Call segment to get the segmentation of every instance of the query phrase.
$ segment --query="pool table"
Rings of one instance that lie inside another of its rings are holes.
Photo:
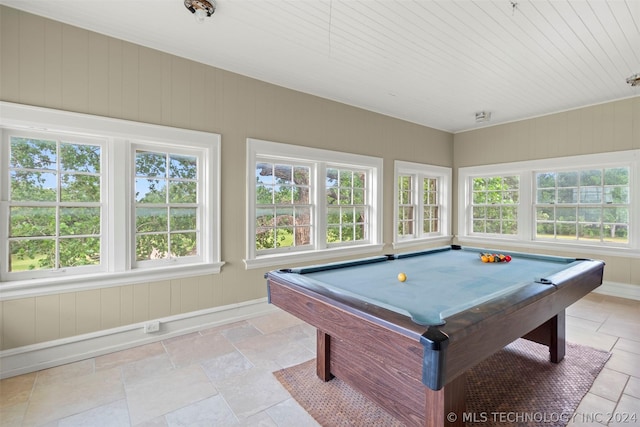
[[[464,425],[462,414],[465,410],[465,372],[521,336],[548,346],[552,363],[563,360],[565,349],[565,309],[601,284],[604,266],[603,261],[509,252],[511,262],[484,263],[479,256],[483,253],[500,253],[494,249],[469,248],[454,245],[422,251],[372,257],[357,260],[270,271],[266,274],[269,302],[296,316],[317,328],[317,375],[325,381],[338,377],[376,402],[407,425],[433,426]],[[398,273],[404,273],[406,280],[399,280]]]

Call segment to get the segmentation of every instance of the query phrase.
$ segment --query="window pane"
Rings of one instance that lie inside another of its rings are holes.
[[[537,188],[552,188],[556,187],[556,174],[552,172],[546,172],[542,173],[536,173],[536,184]]]
[[[604,187],[604,203],[611,204],[627,204],[630,202],[629,197],[629,187]]]
[[[576,224],[558,223],[556,229],[557,227],[557,233],[558,237],[564,237],[574,239],[576,238]]]
[[[10,258],[9,265],[9,271],[13,272],[48,269],[53,269],[55,265],[55,241],[51,239],[43,240],[27,240],[9,241]]]
[[[629,174],[630,172],[628,167],[622,167],[620,168],[613,168],[605,169],[604,185],[629,185]]]
[[[71,208],[64,207],[60,209],[60,236],[79,235],[95,235],[100,234],[100,208],[82,208],[84,207]]]
[[[555,189],[550,189],[552,190],[537,190],[536,195],[537,199],[536,202],[539,203],[554,203],[555,201]]]
[[[275,228],[265,227],[258,227],[256,230],[256,250],[265,249],[271,249],[275,248]]]
[[[293,203],[298,204],[309,204],[309,188],[307,187],[294,187],[293,190]]]
[[[61,201],[66,202],[100,202],[100,176],[68,174],[61,174]]]
[[[577,195],[579,189],[575,188],[564,189],[558,189],[558,198],[557,202],[562,204],[577,203],[578,199]]]
[[[136,236],[136,261],[159,259],[164,259],[170,257],[168,246],[168,234],[144,234]]]
[[[624,244],[628,244],[629,242],[628,226],[625,224],[603,224],[603,241],[608,242]]]
[[[166,154],[143,151],[137,150],[135,157],[135,162],[136,176],[153,177],[167,177],[166,164]]]
[[[310,167],[295,166],[294,169],[294,183],[297,185],[306,186],[310,185]]]
[[[276,229],[276,247],[292,247],[294,244],[294,233],[292,227],[280,227]]]
[[[16,137],[12,136],[10,146],[10,167],[24,169],[46,169],[53,170],[57,169],[57,142],[55,141]]]
[[[153,232],[168,231],[168,213],[166,208],[136,208],[136,232],[138,233]]]
[[[101,150],[100,146],[70,143],[60,143],[61,157],[61,171],[70,171],[92,173],[99,173],[101,168]]]
[[[184,233],[174,233],[170,234],[171,255],[181,257],[188,256],[193,256],[197,255],[197,232],[186,232]]]
[[[576,208],[574,207],[560,207],[556,208],[556,219],[559,221],[576,221],[577,219]]]
[[[555,212],[553,207],[540,207],[536,208],[536,219],[539,220],[546,221],[555,219]]]
[[[601,208],[578,208],[578,215],[581,222],[596,222],[600,223],[602,220],[602,212]]]
[[[167,199],[166,191],[167,189],[166,184],[167,186],[166,180],[148,179],[143,179],[137,178],[135,181],[136,202],[141,203],[166,203]]]
[[[10,217],[9,224],[9,237],[27,237],[50,236],[55,236],[56,232],[56,208],[52,207],[11,207],[9,213]]]
[[[11,201],[39,201],[53,202],[57,201],[58,188],[57,178],[57,174],[48,172],[38,172],[12,171],[10,174],[10,187],[11,185],[10,197]]]
[[[190,179],[194,180],[198,178],[197,157],[185,155],[171,154],[169,157],[169,177],[173,178]]]
[[[85,237],[83,238],[70,238],[60,239],[60,268],[90,265],[100,265],[100,239],[97,237]]]
[[[602,185],[602,170],[584,170],[580,172],[580,186],[597,186]]]
[[[197,230],[197,208],[170,208],[170,227],[172,231],[183,230]]]
[[[602,187],[580,187],[580,203],[602,203]]]
[[[601,241],[601,228],[600,224],[579,224],[578,229],[578,238],[581,240],[586,240]]]
[[[557,186],[560,187],[578,187],[578,172],[562,172],[558,173]]]
[[[183,182],[169,181],[169,203],[197,203],[197,182]]]

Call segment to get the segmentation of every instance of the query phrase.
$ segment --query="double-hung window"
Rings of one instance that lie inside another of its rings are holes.
[[[1,141],[0,152],[0,288],[6,296],[36,294],[54,287],[58,290],[74,290],[219,272],[222,265],[219,256],[220,233],[219,229],[220,139],[218,135],[7,103],[3,102],[0,120]]]
[[[451,168],[400,161],[395,161],[395,176],[394,246],[399,247],[410,244],[417,244],[439,239],[450,239],[450,226],[449,217],[451,210]]]
[[[381,194],[382,160],[378,158],[252,139],[247,139],[247,154],[248,187],[247,196],[247,255],[245,261],[247,268],[255,268],[293,260],[310,260],[375,251],[381,247]]]
[[[496,245],[506,240],[517,246],[529,247],[566,248],[572,251],[585,250],[605,253],[636,252],[640,249],[640,197],[633,197],[640,192],[640,150],[623,151],[521,162],[459,168],[459,192],[458,238],[462,243],[487,245],[494,239]]]

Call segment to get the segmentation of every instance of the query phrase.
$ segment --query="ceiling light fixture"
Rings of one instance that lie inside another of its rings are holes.
[[[184,4],[186,8],[194,14],[196,19],[198,23],[203,23],[207,17],[209,17],[213,15],[216,9],[214,0],[184,0]]]
[[[491,112],[482,111],[480,112],[476,112],[475,115],[475,119],[476,123],[486,122],[490,121],[491,117]]]
[[[638,74],[635,74],[626,79],[626,81],[629,85],[634,86],[640,86],[640,73],[636,73]]]

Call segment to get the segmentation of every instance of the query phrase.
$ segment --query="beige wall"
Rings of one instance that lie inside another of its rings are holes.
[[[454,139],[454,191],[453,222],[454,234],[457,234],[457,168],[473,166],[607,152],[640,149],[640,95],[628,99],[517,122],[455,134]],[[605,281],[629,284],[640,285],[640,263],[638,258],[607,256],[586,253],[580,256],[602,259],[606,262],[605,273]],[[630,88],[630,94],[638,93],[637,89]],[[556,252],[559,256],[569,254]]]
[[[222,134],[222,237],[221,254],[226,264],[220,274],[153,283],[127,284],[117,287],[9,300],[0,303],[0,349],[7,349],[101,330],[171,315],[266,297],[264,270],[245,270],[242,262],[246,246],[244,216],[245,204],[245,140],[249,137],[382,157],[384,161],[384,242],[391,251],[393,223],[393,159],[453,167],[453,135],[279,87],[112,38],[0,6],[0,100],[57,109],[217,133]]]

